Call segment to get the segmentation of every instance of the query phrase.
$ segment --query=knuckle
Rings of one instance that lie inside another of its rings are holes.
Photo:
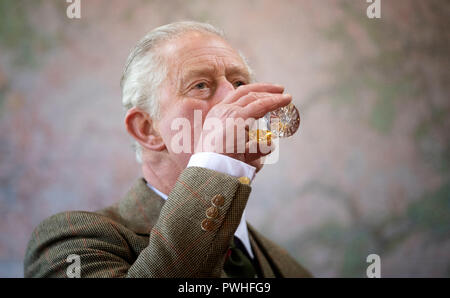
[[[270,96],[270,99],[269,99],[272,104],[278,104],[276,103],[280,102],[281,98],[281,95],[274,95]]]
[[[234,118],[238,116],[238,111],[235,109],[228,109],[225,114],[225,116],[224,114],[225,118]]]
[[[257,99],[257,95],[256,92],[250,92],[244,97],[247,99],[251,101],[255,101]]]

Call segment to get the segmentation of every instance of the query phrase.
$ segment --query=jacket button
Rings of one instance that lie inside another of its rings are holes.
[[[242,177],[241,177],[238,179],[241,184],[249,185],[250,183],[250,179],[248,177],[244,176]]]
[[[224,200],[225,200],[223,196],[219,194],[218,194],[213,197],[211,203],[212,201],[212,203],[215,207],[219,207],[223,206],[224,202]]]
[[[202,230],[206,231],[210,231],[213,230],[214,226],[214,224],[212,220],[210,219],[204,219],[201,224],[201,226]]]
[[[217,207],[213,206],[209,207],[206,211],[206,214],[207,218],[216,218],[218,215],[218,211]]]

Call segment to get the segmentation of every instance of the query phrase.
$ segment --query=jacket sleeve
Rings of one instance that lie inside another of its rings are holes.
[[[25,277],[65,277],[68,264],[66,258],[71,254],[79,255],[81,259],[81,277],[220,277],[222,270],[226,251],[240,220],[251,190],[249,184],[244,184],[236,177],[200,167],[188,167],[181,174],[161,210],[160,216],[150,232],[148,245],[137,256],[133,254],[132,246],[123,235],[124,231],[105,216],[87,212],[66,212],[55,215],[42,222],[35,230],[29,243],[24,262]]]

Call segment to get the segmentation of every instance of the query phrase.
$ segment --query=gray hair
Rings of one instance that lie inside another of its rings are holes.
[[[157,52],[157,46],[169,40],[179,36],[185,33],[194,31],[214,34],[226,40],[223,31],[218,29],[210,24],[191,21],[185,21],[181,22],[177,22],[158,27],[150,32],[141,39],[131,51],[126,62],[120,84],[122,89],[122,103],[126,111],[135,106],[148,112],[153,119],[159,119],[159,94],[161,83],[166,79],[168,71],[162,56]],[[142,161],[142,146],[135,140],[133,146],[136,153],[136,159],[140,164]],[[253,74],[244,56],[239,52],[250,74]]]

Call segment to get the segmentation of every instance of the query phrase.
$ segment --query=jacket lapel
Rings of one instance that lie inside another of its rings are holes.
[[[116,221],[137,233],[138,234],[149,234],[152,228],[158,220],[161,209],[165,202],[161,197],[148,187],[144,178],[139,178],[125,196],[125,197],[111,206],[96,212],[106,216]]]
[[[250,224],[246,224],[248,225],[249,233],[252,237],[256,245],[253,247],[257,247],[260,251],[260,258],[258,261],[262,260],[264,264],[265,261],[267,264],[261,266],[269,266],[265,269],[268,272],[269,276],[280,277],[312,277],[311,273],[298,264],[294,258],[289,255],[288,251],[282,248],[270,240],[263,236],[258,232]],[[272,272],[272,275],[268,270],[270,268]]]
[[[261,248],[255,239],[255,235],[249,230],[249,237],[252,249],[259,265],[262,275],[261,277],[268,278],[276,277],[273,271],[269,262],[263,252]]]

